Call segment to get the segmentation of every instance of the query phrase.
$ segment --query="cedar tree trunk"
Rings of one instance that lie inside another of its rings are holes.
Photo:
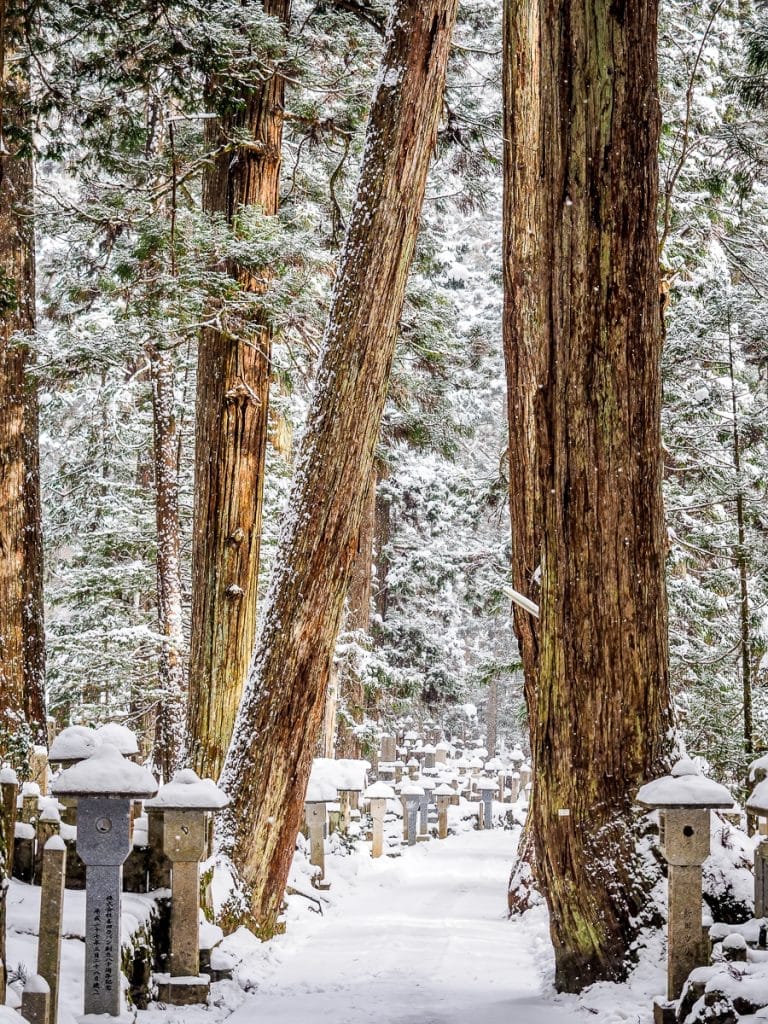
[[[24,34],[23,12],[18,5],[0,0],[0,69],[2,77],[0,141],[0,731],[8,728],[13,735],[25,721],[33,731],[35,742],[46,744],[44,685],[45,662],[42,575],[43,563],[39,477],[38,412],[36,388],[28,373],[32,360],[26,337],[35,327],[35,273],[33,211],[33,165],[31,131],[29,124],[29,86],[27,62],[19,51]]]
[[[558,989],[576,991],[597,980],[621,978],[647,902],[648,886],[636,849],[637,827],[632,801],[638,785],[664,769],[671,728],[664,573],[665,535],[661,492],[660,399],[661,322],[656,224],[659,115],[656,80],[656,1],[508,0],[505,5],[506,285],[505,350],[508,364],[512,450],[511,487],[515,586],[530,594],[531,574],[541,562],[540,620],[537,637],[523,614],[516,612],[525,669],[535,780],[532,818],[538,881],[548,901]]]
[[[201,776],[219,777],[252,656],[255,634],[264,468],[268,428],[271,334],[265,322],[235,324],[229,333],[210,326],[201,331],[198,358],[196,420],[195,488],[192,566],[192,609],[189,678],[188,739],[190,763]],[[278,210],[285,82],[276,69],[259,87],[242,87],[238,108],[206,123],[207,150],[213,154],[203,181],[203,208],[208,214],[222,216],[235,228],[237,216],[245,207],[258,206],[266,216],[274,216]],[[264,288],[263,278],[233,265],[228,270],[247,291],[258,292]],[[287,26],[290,14],[290,0],[264,0],[264,10]],[[221,102],[216,81],[208,84],[212,106]]]
[[[157,541],[157,591],[158,621],[162,639],[159,672],[160,696],[157,718],[155,750],[155,762],[162,769],[164,780],[169,780],[182,761],[185,698],[186,694],[183,660],[183,637],[178,496],[178,432],[174,406],[174,373],[171,354],[153,347],[149,353],[153,404],[154,464]]]
[[[327,684],[371,478],[385,395],[418,228],[429,163],[436,140],[457,0],[397,0],[389,23],[378,87],[372,105],[357,196],[341,258],[314,389],[291,492],[290,511],[282,533],[254,663],[224,772],[224,783],[234,802],[228,820],[234,860],[248,893],[252,922],[264,936],[274,930],[301,820],[305,790],[324,712]]]

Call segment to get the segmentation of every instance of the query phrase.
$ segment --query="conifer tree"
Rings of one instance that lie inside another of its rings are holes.
[[[451,36],[456,15],[457,0],[398,0],[391,14],[381,68],[367,130],[366,148],[355,204],[339,266],[326,332],[290,499],[290,514],[281,538],[256,655],[222,778],[233,799],[228,838],[246,890],[249,916],[264,936],[274,931],[302,811],[303,799],[324,710],[332,655],[338,633],[379,432],[387,382],[415,244],[428,167],[439,123]]]

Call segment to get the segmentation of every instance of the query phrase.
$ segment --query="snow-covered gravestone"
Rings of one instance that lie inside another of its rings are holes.
[[[50,989],[49,1012],[49,1024],[56,1024],[58,1016],[58,993],[61,955],[64,889],[66,868],[66,846],[60,835],[51,835],[46,842],[43,850],[38,941],[37,972],[47,983]]]
[[[702,775],[694,761],[686,759],[677,762],[670,775],[653,781],[641,787],[636,799],[641,806],[660,811],[660,847],[669,867],[668,919],[668,978],[667,999],[672,1000],[679,998],[683,986],[691,971],[705,963],[707,958],[703,950],[701,913],[702,865],[710,853],[710,810],[732,808],[734,801],[726,788]]]
[[[163,846],[171,864],[172,898],[171,902],[170,975],[155,975],[160,1001],[174,1005],[188,1005],[206,1002],[210,983],[209,975],[200,975],[199,934],[200,879],[199,864],[205,855],[208,813],[222,810],[230,801],[211,779],[201,780],[192,769],[183,769],[175,774],[170,782],[161,788],[157,796],[146,804],[148,809],[161,809],[163,813]]]
[[[48,984],[42,976],[34,974],[27,978],[22,991],[21,1008],[21,1016],[31,1024],[49,1024],[50,1016],[50,993]]]
[[[498,786],[496,782],[490,779],[481,778],[477,783],[477,787],[481,798],[482,810],[478,817],[478,823],[480,828],[491,829],[493,826],[493,801],[494,795],[498,790]]]
[[[423,764],[424,768],[433,769],[436,764],[436,748],[430,743],[426,743],[423,749]]]
[[[383,782],[379,781],[367,788],[363,797],[369,801],[372,821],[372,858],[379,858],[383,852],[383,823],[388,800],[395,798],[394,790]]]
[[[325,880],[325,847],[326,815],[327,803],[335,801],[336,795],[335,787],[320,778],[310,776],[309,782],[305,799],[305,814],[310,840],[310,863],[319,869],[312,883],[318,888],[323,889],[331,888]]]
[[[404,839],[407,845],[415,845],[417,838],[417,819],[424,792],[422,787],[412,782],[408,782],[401,786],[400,793],[404,810]]]
[[[452,787],[446,784],[442,784],[435,789],[434,794],[438,812],[438,838],[443,839],[447,838],[448,832],[448,807],[451,805],[455,792]]]
[[[97,747],[91,756],[67,769],[52,783],[51,790],[55,796],[77,799],[77,851],[86,865],[86,949],[84,1003],[85,1013],[120,1016],[121,1007],[120,945],[122,864],[130,853],[131,801],[156,795],[157,786],[151,772],[125,759],[115,747],[105,744]]]
[[[754,858],[754,876],[755,918],[761,918],[768,917],[768,837],[761,835],[760,841],[755,849]],[[746,803],[746,808],[749,813],[754,814],[763,819],[768,817],[768,779],[764,779],[756,785]],[[750,776],[753,774],[750,768]]]
[[[397,750],[395,737],[391,735],[385,734],[381,738],[381,755],[380,760],[389,763],[394,762],[397,758]]]

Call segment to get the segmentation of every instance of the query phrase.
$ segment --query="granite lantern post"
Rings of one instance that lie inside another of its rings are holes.
[[[405,823],[404,838],[407,845],[415,845],[417,838],[417,818],[424,793],[423,788],[412,782],[402,784],[400,794],[403,802]]]
[[[305,798],[305,816],[308,828],[310,841],[310,863],[319,869],[313,881],[316,888],[323,889],[330,889],[330,884],[325,881],[325,854],[326,814],[327,804],[334,801],[336,797],[335,787],[311,777]]]
[[[494,795],[498,790],[498,786],[496,782],[490,779],[481,778],[478,782],[478,789],[482,806],[482,810],[478,817],[478,823],[480,828],[489,829],[493,828],[493,799]]]
[[[755,918],[763,918],[768,917],[768,837],[764,833],[764,826],[761,820],[760,840],[754,851],[754,876]],[[761,819],[768,817],[768,780],[763,780],[756,785],[746,803],[746,808],[748,813],[757,815]]]
[[[383,823],[388,800],[395,798],[394,789],[379,780],[365,790],[364,797],[369,801],[372,821],[372,858],[379,858],[383,852]]]
[[[59,835],[52,835],[46,842],[43,850],[37,966],[37,973],[46,980],[50,991],[48,1024],[56,1024],[58,1013],[58,991],[60,970],[65,876],[66,872],[66,845]]]
[[[455,791],[448,784],[442,784],[435,789],[434,794],[438,812],[438,838],[443,839],[447,838],[448,832],[448,808],[451,804]]]
[[[706,963],[707,957],[703,949],[701,911],[702,889],[702,865],[710,853],[710,812],[714,809],[727,809],[733,807],[733,800],[727,788],[701,775],[695,762],[685,759],[677,762],[670,775],[648,783],[641,788],[636,798],[639,805],[660,811],[660,847],[669,867],[667,1000],[679,999],[683,986],[691,971]]]
[[[84,1001],[85,1014],[105,1014],[119,1017],[121,1008],[120,946],[122,864],[130,853],[131,801],[154,796],[157,791],[155,780],[148,770],[125,759],[115,747],[104,743],[88,758],[67,769],[52,783],[51,790],[56,797],[77,798],[77,851],[86,866],[86,959]]]
[[[171,863],[171,885],[170,974],[155,975],[160,1001],[174,1005],[189,1005],[206,1002],[210,983],[209,975],[200,975],[199,934],[200,878],[199,863],[206,855],[207,820],[209,813],[222,810],[230,801],[211,779],[201,780],[192,769],[184,769],[175,773],[173,777],[146,806],[163,811],[163,848]]]

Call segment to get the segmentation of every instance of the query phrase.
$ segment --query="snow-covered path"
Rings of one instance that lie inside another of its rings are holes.
[[[307,935],[292,940],[287,936],[277,961],[272,963],[257,989],[229,1019],[229,1024],[307,1024],[326,1020],[335,1024],[463,1024],[556,1024],[581,1018],[577,1008],[556,1005],[540,974],[549,967],[552,953],[544,936],[505,917],[505,888],[515,846],[512,832],[496,830],[469,833],[406,850],[402,858],[373,863],[346,892],[342,902]]]

